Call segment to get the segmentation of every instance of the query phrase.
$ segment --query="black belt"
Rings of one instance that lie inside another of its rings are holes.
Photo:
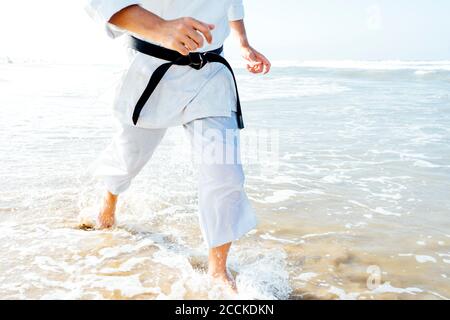
[[[199,70],[205,66],[208,62],[216,62],[225,65],[232,74],[236,91],[237,103],[236,113],[237,117],[238,128],[243,130],[244,126],[239,95],[235,75],[229,63],[220,55],[223,51],[223,47],[207,52],[192,52],[185,56],[176,51],[152,44],[134,37],[131,37],[130,45],[132,49],[144,54],[168,61],[157,68],[152,75],[149,82],[137,103],[134,110],[132,119],[134,124],[137,124],[140,114],[146,103],[169,68],[174,65],[189,66],[197,70]]]

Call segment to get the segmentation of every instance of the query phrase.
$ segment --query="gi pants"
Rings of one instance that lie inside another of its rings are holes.
[[[195,120],[183,125],[190,139],[194,161],[199,173],[198,195],[199,199],[199,215],[200,225],[203,237],[208,247],[213,248],[236,240],[244,235],[256,226],[256,219],[244,189],[244,175],[239,154],[239,132],[234,112],[228,117],[209,117]],[[141,128],[121,123],[119,131],[110,145],[99,160],[94,174],[103,181],[108,191],[117,195],[127,190],[133,179],[141,170],[151,158],[156,148],[166,132],[166,128],[156,129]]]

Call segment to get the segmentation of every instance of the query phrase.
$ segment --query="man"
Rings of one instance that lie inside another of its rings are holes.
[[[244,176],[238,153],[238,132],[243,125],[238,93],[233,73],[223,56],[221,48],[231,29],[238,38],[248,71],[252,73],[267,73],[270,69],[270,61],[249,45],[244,24],[244,11],[242,0],[144,0],[140,1],[126,0],[89,0],[87,9],[90,15],[103,23],[108,34],[113,38],[124,34],[131,39],[131,62],[119,86],[114,105],[115,114],[120,123],[120,130],[98,163],[96,174],[104,182],[106,193],[96,223],[96,228],[109,228],[115,224],[115,211],[118,195],[128,188],[132,180],[149,160],[168,127],[183,125],[190,137],[194,153],[203,157],[206,149],[214,149],[237,155],[231,163],[223,157],[218,161],[202,161],[198,164],[199,176],[199,212],[202,234],[210,250],[208,272],[210,276],[235,288],[234,281],[227,271],[226,262],[231,243],[255,227],[256,219],[244,190]],[[227,131],[235,131],[235,138],[227,140]],[[211,138],[210,130],[219,132]]]

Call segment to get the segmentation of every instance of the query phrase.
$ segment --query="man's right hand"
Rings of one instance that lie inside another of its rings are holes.
[[[204,46],[204,38],[208,43],[212,43],[212,36],[211,32],[214,28],[214,25],[202,22],[190,17],[186,17],[173,20],[165,20],[145,9],[137,5],[133,5],[123,9],[112,16],[109,22],[121,28],[142,36],[142,37],[159,43],[167,48],[178,51],[181,55],[186,55],[190,52],[195,51]]]
[[[196,50],[204,46],[204,37],[210,44],[212,41],[212,35],[210,31],[214,29],[214,25],[208,24],[188,17],[171,20],[164,20],[160,25],[159,31],[160,37],[160,42],[164,47],[175,50],[184,55],[186,55],[190,52],[196,51]]]

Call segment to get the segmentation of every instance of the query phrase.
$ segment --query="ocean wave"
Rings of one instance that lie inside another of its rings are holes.
[[[314,74],[318,71],[322,71],[328,73],[332,72],[335,75],[347,77],[358,78],[376,77],[378,79],[385,77],[391,78],[394,74],[396,78],[413,78],[418,80],[427,79],[434,79],[450,81],[450,60],[436,61],[406,61],[396,60],[374,61],[344,60],[322,60],[300,61],[279,60],[273,61],[272,65],[274,71],[278,69],[284,70],[288,69],[293,72],[300,71],[304,74],[308,72]],[[238,69],[243,68],[243,64],[234,60],[233,66]]]
[[[344,69],[376,70],[415,70],[424,73],[434,71],[450,71],[450,60],[434,61],[413,61],[391,60],[370,61],[356,60],[322,60],[300,61],[286,61],[281,60],[272,62],[274,67],[292,67],[321,68]]]
[[[351,89],[335,81],[326,79],[320,79],[312,77],[298,76],[286,76],[270,77],[254,81],[254,77],[250,75],[240,75],[239,78],[242,84],[240,88],[240,93],[243,101],[264,100],[268,99],[291,98],[295,98],[328,95],[338,94],[352,90]],[[267,90],[267,88],[271,88],[271,90]]]
[[[412,70],[417,71],[418,75],[428,74],[434,71],[450,71],[450,60],[434,60],[412,61],[402,60],[302,60],[272,60],[272,67],[279,68],[290,68],[294,67],[305,68],[347,69],[372,70]],[[73,66],[103,66],[111,68],[119,68],[123,67],[121,62],[108,64],[86,63],[81,61],[61,62],[55,60],[35,59],[8,59],[4,57],[0,57],[0,65],[14,64],[19,65],[52,66],[64,66],[68,67]],[[245,63],[241,60],[228,60],[234,69],[245,69]]]

